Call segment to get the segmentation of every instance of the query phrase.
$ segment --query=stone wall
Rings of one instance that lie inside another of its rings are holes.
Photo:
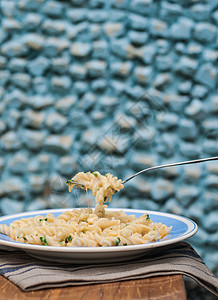
[[[144,168],[158,164],[218,155],[218,98],[217,94],[218,0],[199,1],[177,0],[160,1],[150,0],[73,0],[69,1],[23,0],[1,0],[0,59],[0,207],[2,214],[48,208],[69,207],[86,205],[86,196],[78,189],[69,195],[64,182],[79,170],[98,170],[102,172],[110,172],[124,179],[129,175]],[[214,162],[184,167],[171,168],[142,175],[128,183],[123,191],[115,196],[109,207],[125,207],[157,210],[175,213],[191,218],[199,224],[199,231],[190,241],[213,271],[218,273],[217,257],[218,197],[218,164]]]

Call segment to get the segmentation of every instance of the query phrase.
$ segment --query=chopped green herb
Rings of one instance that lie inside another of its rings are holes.
[[[104,197],[104,202],[108,201],[107,200],[107,197]]]
[[[71,180],[67,180],[66,183],[67,184],[71,183]]]
[[[14,228],[16,227],[12,226],[13,229],[16,229]]]
[[[81,232],[85,234],[86,231],[85,230],[81,230],[83,231]]]
[[[124,243],[123,246],[127,246],[127,243]]]
[[[71,235],[66,238],[66,242],[71,242],[72,240],[72,236]]]
[[[100,189],[101,188],[98,188],[98,192]]]
[[[121,241],[119,237],[117,237],[117,241],[115,242],[115,246],[118,246]]]
[[[28,240],[24,237],[23,238],[24,240]]]
[[[104,175],[106,176],[106,177],[110,175],[110,173],[108,173]]]
[[[84,220],[79,220],[79,224],[81,222],[87,222]]]
[[[43,244],[43,245],[48,246],[48,245],[45,235],[44,237],[40,237],[40,239]]]
[[[98,174],[94,172],[91,173],[96,177],[98,177]]]
[[[42,221],[47,221],[47,218],[43,219],[39,219],[40,223]]]
[[[117,193],[118,191],[116,189],[114,193]]]
[[[148,220],[149,222],[150,218],[148,214],[147,213],[146,220]]]

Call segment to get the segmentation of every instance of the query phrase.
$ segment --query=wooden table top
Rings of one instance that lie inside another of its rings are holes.
[[[20,300],[31,299],[37,300],[41,299],[54,300],[70,300],[68,299],[98,300],[102,299],[107,300],[117,299],[122,300],[138,299],[167,300],[165,299],[174,300],[186,300],[186,294],[182,275],[173,275],[171,276],[167,276],[155,277],[146,279],[132,280],[113,283],[89,285],[83,286],[46,289],[37,291],[27,292],[23,292],[8,280],[1,276],[0,277],[0,300]]]

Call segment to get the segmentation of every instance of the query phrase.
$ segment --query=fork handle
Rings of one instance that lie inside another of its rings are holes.
[[[154,170],[168,167],[175,166],[190,164],[200,163],[203,162],[207,161],[218,160],[218,155],[217,157],[213,157],[201,159],[192,160],[188,161],[173,163],[162,165],[152,167],[142,170],[128,178],[122,182],[123,184],[127,182],[140,174],[151,170]]]

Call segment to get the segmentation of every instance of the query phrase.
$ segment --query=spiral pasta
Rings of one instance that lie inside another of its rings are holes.
[[[82,208],[65,211],[56,218],[52,214],[48,214],[44,217],[39,215],[37,216],[15,221],[8,226],[4,224],[0,224],[0,232],[7,235],[16,241],[24,243],[49,246],[70,247],[99,247],[122,246],[143,244],[161,239],[170,233],[171,228],[161,223],[152,222],[148,214],[145,214],[137,218],[133,215],[128,215],[122,211],[109,211],[105,210],[103,216],[98,216],[92,208]],[[106,206],[104,205],[104,210]]]

